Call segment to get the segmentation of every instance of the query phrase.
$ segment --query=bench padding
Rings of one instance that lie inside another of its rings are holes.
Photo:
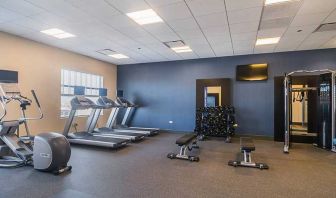
[[[187,134],[181,137],[176,140],[176,144],[180,146],[186,145],[190,143],[192,141],[197,137],[197,135],[193,133],[189,133],[191,134]]]
[[[243,137],[245,138],[240,138],[240,145],[241,151],[246,151],[248,152],[253,151],[255,150],[255,146],[253,142],[253,139],[251,138]]]

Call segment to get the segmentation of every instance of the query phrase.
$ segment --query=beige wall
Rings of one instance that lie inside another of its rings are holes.
[[[45,119],[37,121],[30,121],[29,124],[32,134],[36,134],[45,131],[55,131],[59,132],[63,130],[65,119],[60,119],[60,94],[61,68],[66,68],[72,70],[87,72],[104,76],[104,85],[108,90],[109,97],[113,98],[115,97],[117,70],[115,65],[104,62],[64,50],[45,45],[40,43],[0,32],[0,69],[11,70],[15,70],[19,72],[19,85],[22,93],[32,98],[30,91],[32,88],[36,91],[43,109]],[[109,113],[105,112],[98,125],[102,125],[106,120]],[[74,121],[82,126],[86,118],[79,118]],[[34,115],[33,106],[27,113]],[[17,111],[14,108],[12,112]],[[10,118],[15,116],[9,115]]]

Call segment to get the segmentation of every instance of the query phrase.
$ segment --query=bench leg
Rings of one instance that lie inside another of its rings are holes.
[[[187,155],[187,150],[191,151],[194,146],[195,141],[191,146],[187,145],[180,146],[180,150],[179,154],[169,153],[167,156],[168,158],[173,159],[181,159],[188,160],[193,162],[197,162],[199,161],[199,157],[195,156],[193,156]],[[198,148],[197,144],[196,145]]]
[[[244,149],[243,154],[243,161],[232,161],[232,160],[228,162],[228,165],[236,167],[239,166],[245,167],[249,167],[263,169],[267,169],[269,168],[268,165],[267,165],[263,163],[256,163],[252,161],[252,156],[250,151],[245,151]]]

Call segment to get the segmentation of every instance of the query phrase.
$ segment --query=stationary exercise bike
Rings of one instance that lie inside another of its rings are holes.
[[[2,109],[2,113],[0,117],[0,167],[5,168],[26,166],[27,165],[32,166],[36,169],[41,171],[52,172],[55,174],[59,174],[71,170],[71,166],[67,165],[71,154],[70,145],[66,138],[61,134],[50,132],[40,134],[34,137],[30,135],[27,123],[28,120],[38,120],[43,118],[43,115],[40,104],[33,89],[32,94],[37,105],[40,114],[39,117],[33,118],[27,118],[25,112],[27,107],[31,105],[32,101],[26,97],[22,96],[18,88],[17,84],[0,84],[0,106]],[[21,117],[15,120],[3,120],[6,117],[8,105],[15,102],[18,102],[21,110]],[[27,135],[20,137],[19,132],[20,125],[25,125]]]

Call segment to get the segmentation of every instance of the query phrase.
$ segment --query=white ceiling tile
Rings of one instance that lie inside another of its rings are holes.
[[[276,45],[274,44],[270,44],[272,45],[265,45],[259,46],[255,46],[254,50],[254,54],[263,53],[270,53],[274,52]]]
[[[196,19],[198,23],[202,28],[217,27],[222,26],[226,26],[228,24],[226,14],[225,12],[221,12],[219,13],[215,13],[207,15],[201,16],[196,17]]]
[[[148,2],[151,6],[156,7],[167,5],[171,4],[176,3],[182,2],[184,0],[146,0],[146,2]]]
[[[3,23],[19,19],[24,18],[23,16],[16,13],[7,9],[0,7],[0,23]]]
[[[118,28],[123,27],[138,26],[135,22],[125,15],[114,15],[113,17],[106,21],[104,22],[107,24],[111,26],[111,27]]]
[[[295,36],[302,37],[310,34],[320,25],[308,25],[306,26],[294,26],[288,27],[288,28],[283,36]]]
[[[158,6],[155,10],[164,20],[169,21],[183,19],[192,18],[192,16],[188,8],[184,2],[179,2],[181,3],[176,3],[163,6],[159,7]]]
[[[331,23],[336,22],[336,9],[325,19],[324,23]]]
[[[281,37],[284,33],[286,30],[286,28],[274,28],[276,29],[271,29],[259,30],[258,33],[258,38],[262,38],[277,37]]]
[[[321,48],[336,48],[336,37],[333,37],[335,38],[331,39],[322,46]]]
[[[299,9],[298,15],[309,14],[315,13],[330,12],[335,9],[336,5],[336,1],[334,0],[304,0],[300,10]]]
[[[253,49],[251,50],[252,49],[248,50],[236,50],[234,51],[234,55],[244,55],[253,54]]]
[[[228,16],[229,24],[242,23],[248,22],[259,21],[261,16],[262,8],[263,7],[254,7],[256,8],[251,8],[238,10],[228,11]]]
[[[232,50],[231,39],[229,37],[223,36],[225,37],[220,36],[216,36],[214,37],[207,37],[208,40],[212,47],[215,46],[229,46],[228,44],[229,42]]]
[[[241,33],[231,34],[231,37],[233,42],[238,41],[251,40],[255,40],[257,36],[257,32],[244,32],[246,33]]]
[[[304,39],[304,37],[303,37],[300,39],[294,39],[286,37],[282,37],[284,38],[281,38],[278,44],[275,49],[275,51],[292,51],[299,47],[301,43]]]
[[[154,35],[167,34],[174,34],[174,32],[167,24],[163,23],[154,23],[156,24],[146,25],[148,26],[143,26],[144,29]]]
[[[11,34],[18,35],[30,34],[35,31],[35,30],[19,25],[16,24],[11,22],[7,22],[9,23],[1,23],[0,26],[0,31],[6,32]]]
[[[291,26],[303,26],[310,25],[321,24],[328,15],[330,13],[314,13],[316,14],[312,14],[296,15],[290,25]]]
[[[106,2],[107,2],[114,7],[124,13],[126,13],[138,11],[143,10],[150,9],[150,7],[145,1],[141,0],[106,0]]]
[[[199,57],[194,53],[192,52],[187,52],[185,53],[179,53],[178,55],[182,57],[184,59],[195,59]]]
[[[170,34],[162,34],[156,35],[154,36],[162,42],[166,42],[171,41],[180,40],[181,38],[174,33]]]
[[[209,28],[206,28],[202,29],[204,33],[207,37],[217,36],[228,37],[230,40],[230,33],[228,27],[213,27]]]
[[[28,17],[17,20],[11,22],[19,26],[20,26],[34,30],[40,34],[42,34],[39,31],[52,28],[54,28],[56,27],[45,23],[44,23],[34,20],[30,18],[29,19]]]
[[[227,11],[243,9],[257,7],[262,7],[264,2],[264,0],[225,0]]]
[[[167,23],[176,31],[180,31],[193,29],[197,29],[198,27],[198,26],[194,18],[185,18],[187,19],[183,19],[170,21]]]
[[[0,6],[20,14],[24,16],[30,16],[38,14],[44,11],[40,8],[29,3],[25,1],[19,0],[1,0],[0,2]]]
[[[121,14],[119,11],[106,2],[104,1],[100,1],[84,0],[85,4],[83,6],[82,3],[83,2],[82,0],[79,9],[83,10],[84,12],[101,20],[105,21],[109,20],[115,15]],[[79,0],[75,0],[77,1]]]
[[[222,51],[231,51],[233,50],[232,45],[232,43],[227,41],[225,42],[221,42],[213,43],[212,42],[211,47],[216,53],[217,55],[217,52]]]
[[[317,49],[322,46],[326,43],[331,39],[335,37],[336,35],[336,31],[328,31],[326,32],[317,32],[313,33],[306,38],[303,42],[297,49],[301,50],[310,49]]]
[[[200,29],[193,29],[191,30],[187,30],[177,31],[177,34],[184,39],[202,37],[203,35],[203,34]]]
[[[71,4],[65,1],[55,1],[35,0],[25,0],[27,1],[38,7],[43,8],[53,14],[58,16],[67,18],[68,22],[71,21],[79,21],[87,17],[87,14]]]
[[[196,37],[188,38],[184,39],[184,41],[185,43],[191,45],[208,45],[208,42],[204,36],[203,35],[199,37]]]
[[[201,0],[186,0],[186,1],[194,16],[199,16],[206,15],[219,12],[226,12],[224,2],[223,0],[205,0],[207,1]]]
[[[234,41],[233,43],[233,47],[234,51],[250,50],[254,50],[253,49],[255,45],[255,40],[243,40],[239,41]]]
[[[247,22],[243,23],[231,24],[229,25],[230,27],[231,34],[245,33],[248,32],[257,32],[259,23],[259,21],[255,21],[251,22]]]

